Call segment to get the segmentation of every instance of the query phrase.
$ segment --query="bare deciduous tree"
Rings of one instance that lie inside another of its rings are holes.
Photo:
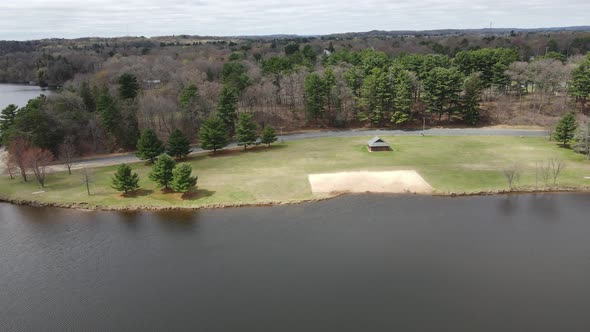
[[[549,183],[550,174],[551,172],[550,168],[548,164],[540,163],[539,170],[539,174],[540,176],[543,181],[545,187],[547,187]]]
[[[7,154],[3,157],[3,161],[5,165],[5,172],[9,175],[11,180],[14,179],[14,176],[18,169],[17,165],[16,165],[12,156],[8,154]]]
[[[556,185],[557,181],[558,178],[561,172],[565,167],[565,165],[564,161],[557,158],[550,158],[548,162],[548,166],[551,172],[552,177],[553,181],[553,185]]]
[[[67,168],[69,175],[71,175],[71,169],[76,153],[76,149],[74,143],[74,138],[71,136],[67,136],[59,147],[59,158]]]
[[[519,182],[521,172],[520,167],[517,163],[513,163],[513,164],[503,169],[503,174],[508,183],[510,190],[512,190],[515,183]]]
[[[27,162],[25,157],[26,151],[30,148],[31,144],[27,138],[19,136],[11,140],[8,147],[9,159],[10,157],[12,161],[20,171],[23,181],[27,182]]]
[[[81,178],[82,182],[85,186],[87,191],[87,193],[89,196],[91,195],[90,190],[90,184],[94,183],[94,174],[93,170],[85,167],[81,171]]]
[[[41,187],[45,187],[46,168],[54,159],[53,155],[50,151],[42,149],[35,147],[28,149],[25,153],[24,158],[27,166],[31,169],[35,176]]]

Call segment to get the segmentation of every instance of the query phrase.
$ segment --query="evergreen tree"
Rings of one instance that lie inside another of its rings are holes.
[[[455,111],[460,98],[459,94],[462,89],[463,75],[455,68],[447,68],[437,67],[430,71],[427,75],[423,83],[424,91],[426,92],[425,101],[428,107],[427,112],[437,113],[439,116],[439,121],[444,113],[447,113],[449,121],[454,110]]]
[[[474,125],[479,121],[480,117],[480,100],[481,92],[483,88],[483,84],[478,74],[474,73],[467,77],[464,83],[463,92],[461,103],[463,115],[463,119],[469,124]]]
[[[304,81],[305,105],[306,114],[308,119],[312,119],[316,120],[322,116],[326,102],[326,94],[325,83],[323,79],[316,73],[311,74],[307,75]]]
[[[258,137],[257,132],[257,126],[252,119],[252,115],[244,113],[241,113],[238,118],[238,121],[236,129],[236,137],[237,141],[244,145],[244,150],[247,150],[247,146],[255,144]]]
[[[105,87],[98,97],[96,104],[96,109],[100,119],[101,124],[105,131],[113,136],[117,133],[119,125],[121,122],[121,115],[116,103],[116,102],[106,87]]]
[[[190,142],[183,133],[179,129],[175,129],[170,135],[168,139],[168,144],[167,153],[172,156],[178,160],[185,158],[189,154],[191,150],[190,146]]]
[[[570,92],[581,104],[584,111],[587,100],[590,96],[590,52],[587,57],[579,65],[579,66],[572,71],[572,80],[570,88]]]
[[[80,96],[81,97],[87,111],[90,112],[95,112],[96,110],[96,101],[89,84],[87,81],[85,81],[81,83],[79,92]]]
[[[0,144],[7,145],[8,143],[9,130],[13,127],[17,113],[18,108],[15,104],[10,104],[1,111],[0,116]]]
[[[218,103],[217,108],[219,118],[221,119],[228,130],[233,133],[235,127],[235,123],[237,116],[237,106],[238,96],[237,92],[235,88],[224,85],[220,94]]]
[[[562,142],[563,146],[568,146],[569,142],[573,140],[577,127],[575,116],[572,112],[568,112],[567,114],[563,116],[557,125],[554,132],[554,137],[557,141]]]
[[[198,178],[197,176],[192,176],[192,168],[190,164],[182,163],[172,170],[173,175],[172,180],[170,184],[171,188],[176,192],[186,193],[187,192],[196,185]]]
[[[134,99],[137,95],[139,90],[139,86],[136,76],[129,73],[125,73],[119,77],[118,84],[119,82],[119,94],[122,99]]]
[[[155,132],[151,129],[145,129],[141,134],[141,135],[137,142],[137,146],[136,156],[140,159],[145,160],[149,159],[152,164],[155,158],[164,152],[165,148],[161,140],[157,136]]]
[[[397,124],[401,124],[410,120],[411,118],[411,111],[413,100],[413,90],[412,79],[408,71],[400,69],[395,78],[395,82],[393,104],[393,108],[394,112],[391,118],[391,121]]]
[[[137,190],[139,187],[139,177],[137,173],[132,172],[131,167],[125,164],[122,164],[117,167],[117,169],[112,179],[112,188],[118,191],[126,193]]]
[[[156,160],[149,175],[149,179],[155,182],[160,186],[162,186],[167,189],[172,179],[173,173],[176,163],[171,157],[166,154],[161,154]]]
[[[274,128],[270,126],[265,126],[262,132],[261,142],[264,144],[267,144],[268,147],[270,147],[270,144],[276,141],[277,139]]]
[[[201,147],[206,150],[212,150],[215,152],[220,149],[226,146],[229,142],[229,140],[227,131],[228,131],[223,122],[219,117],[215,116],[211,116],[205,121],[200,129],[199,135]]]

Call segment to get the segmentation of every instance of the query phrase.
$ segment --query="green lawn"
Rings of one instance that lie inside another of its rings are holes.
[[[383,137],[393,147],[394,151],[369,153],[364,146],[370,137],[354,138],[327,138],[303,140],[276,145],[270,148],[260,147],[244,152],[240,150],[223,151],[215,155],[201,155],[193,157],[188,161],[193,165],[193,173],[199,176],[198,190],[184,198],[179,194],[161,192],[147,177],[150,167],[141,162],[132,165],[141,177],[141,190],[133,197],[124,197],[110,188],[110,179],[114,171],[114,166],[97,168],[91,196],[87,195],[80,176],[76,171],[70,177],[66,172],[48,175],[46,188],[42,189],[33,181],[26,183],[6,177],[0,177],[0,195],[17,199],[64,203],[86,203],[116,207],[144,205],[155,206],[180,206],[193,207],[242,203],[289,202],[322,197],[311,193],[306,174],[342,171],[416,169],[434,188],[438,194],[489,191],[508,189],[502,173],[503,168],[515,162],[520,164],[523,172],[518,187],[529,188],[535,187],[535,163],[556,157],[566,161],[566,167],[558,181],[559,187],[576,187],[587,190],[590,186],[590,180],[585,180],[584,176],[590,176],[590,162],[583,156],[562,148],[544,138],[490,137]],[[45,193],[31,194],[41,190]]]

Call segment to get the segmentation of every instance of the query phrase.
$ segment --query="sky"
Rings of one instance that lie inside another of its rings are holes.
[[[225,36],[283,34],[313,35],[376,30],[424,30],[454,28],[485,28],[491,26],[501,28],[525,28],[590,25],[590,0],[441,0],[400,0],[396,1],[374,0],[248,0],[242,1],[220,0],[0,0],[0,40],[25,40],[47,38],[108,37],[133,35],[145,37],[183,34]]]

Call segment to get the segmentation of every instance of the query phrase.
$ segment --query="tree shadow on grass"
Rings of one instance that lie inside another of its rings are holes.
[[[269,147],[266,145],[261,145],[254,147],[250,148],[245,152],[258,153],[263,153],[269,151],[275,151],[283,149],[287,147],[288,146],[283,144],[280,144],[276,145],[272,145]]]
[[[127,198],[135,198],[140,197],[147,196],[153,193],[154,192],[153,190],[143,189],[138,189],[134,191],[122,194],[121,196]]]
[[[203,198],[210,197],[215,194],[215,191],[208,190],[204,189],[194,189],[184,194],[180,197],[184,200],[197,200]]]

